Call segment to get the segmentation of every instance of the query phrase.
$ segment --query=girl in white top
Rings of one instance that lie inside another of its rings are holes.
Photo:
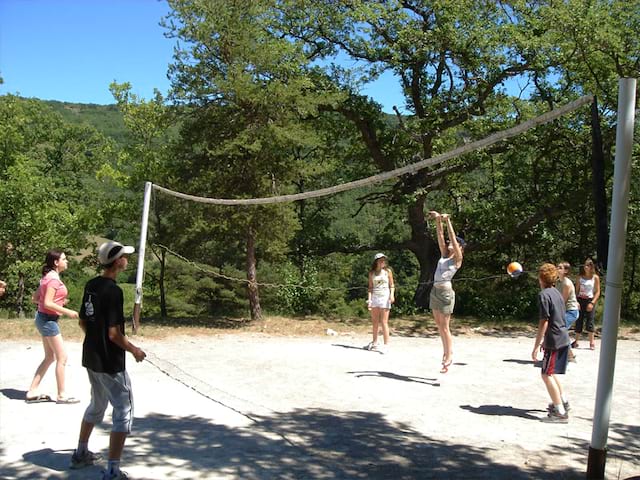
[[[591,350],[595,350],[595,307],[600,295],[600,277],[596,274],[595,265],[589,257],[580,268],[579,276],[576,282],[576,291],[580,312],[575,328],[576,334],[576,339],[572,347],[578,348],[578,341],[584,328],[588,333],[589,341]]]
[[[447,373],[452,364],[453,348],[453,340],[450,328],[450,323],[455,301],[455,294],[453,290],[451,280],[463,263],[463,255],[464,241],[456,235],[449,215],[431,211],[428,216],[436,221],[437,238],[441,254],[441,258],[438,263],[434,277],[434,281],[430,297],[430,304],[443,346],[442,364],[441,373]],[[446,222],[447,233],[449,241],[445,242],[442,221]]]
[[[368,308],[371,313],[371,317],[373,328],[372,341],[365,347],[369,350],[374,350],[383,353],[385,352],[378,346],[378,334],[379,326],[382,326],[384,346],[386,347],[389,341],[389,332],[388,321],[390,309],[395,300],[395,289],[393,275],[386,262],[386,256],[382,253],[377,253],[374,257],[374,261],[368,275],[368,298],[367,302]]]

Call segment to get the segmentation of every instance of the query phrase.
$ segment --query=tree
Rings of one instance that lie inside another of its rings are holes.
[[[266,1],[244,2],[211,1],[205,4],[175,0],[169,2],[173,10],[165,23],[170,35],[184,41],[170,68],[172,83],[172,99],[179,105],[185,105],[188,117],[184,120],[181,180],[189,185],[189,192],[207,196],[239,198],[265,196],[287,191],[296,168],[296,151],[313,149],[318,140],[314,132],[302,120],[315,114],[321,106],[334,103],[339,96],[331,86],[320,88],[299,68],[305,57],[299,46],[285,38],[274,36],[255,20],[270,15],[273,4]],[[236,209],[219,214],[216,230],[235,244],[238,238],[243,238],[251,319],[262,318],[256,270],[259,255],[281,254],[288,238],[295,229],[290,205],[277,207]]]
[[[102,220],[100,202],[103,197],[101,187],[94,177],[93,162],[107,161],[113,154],[113,144],[90,127],[65,124],[61,118],[40,102],[8,95],[0,98],[0,205],[0,247],[3,251],[0,261],[0,271],[6,272],[12,284],[19,285],[15,297],[16,310],[19,316],[24,314],[25,291],[32,291],[39,278],[39,268],[47,251],[52,248],[62,248],[73,252],[87,245],[88,232],[94,231]]]

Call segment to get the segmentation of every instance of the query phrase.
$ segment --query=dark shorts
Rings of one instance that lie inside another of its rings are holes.
[[[565,374],[568,361],[569,346],[567,346],[556,350],[545,350],[542,362],[542,374],[550,375],[559,374]]]
[[[579,316],[575,324],[575,329],[576,333],[580,333],[583,331],[583,327],[587,332],[594,332],[595,330],[594,326],[595,314],[595,305],[591,312],[587,312],[587,306],[591,301],[591,299],[583,298],[577,298],[580,306],[580,311]]]

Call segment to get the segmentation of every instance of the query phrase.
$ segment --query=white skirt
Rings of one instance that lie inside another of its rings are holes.
[[[371,308],[377,308],[390,309],[391,307],[390,299],[390,295],[380,296],[373,295],[371,298],[370,307]]]

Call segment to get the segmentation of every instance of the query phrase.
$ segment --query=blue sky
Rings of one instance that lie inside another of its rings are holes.
[[[151,0],[0,0],[0,75],[5,81],[0,87],[0,94],[12,93],[27,97],[83,103],[109,104],[115,102],[108,89],[112,81],[131,83],[135,93],[149,100],[157,87],[164,95],[170,87],[166,74],[168,65],[172,60],[174,40],[165,38],[158,21],[170,11],[165,1]],[[394,104],[402,107],[403,101],[398,83],[391,74],[386,74],[378,81],[362,90],[383,104],[385,111],[391,112]]]
[[[0,0],[0,75],[5,81],[0,87],[0,95],[10,93],[27,97],[83,103],[109,104],[115,102],[108,89],[112,81],[131,83],[133,92],[146,99],[150,99],[156,87],[164,94],[171,88],[166,75],[168,65],[172,60],[174,40],[165,38],[158,21],[170,11],[166,1],[150,0]],[[377,81],[361,90],[383,105],[384,111],[392,113],[392,105],[397,105],[402,112],[404,103],[398,82],[391,73],[386,73]]]

